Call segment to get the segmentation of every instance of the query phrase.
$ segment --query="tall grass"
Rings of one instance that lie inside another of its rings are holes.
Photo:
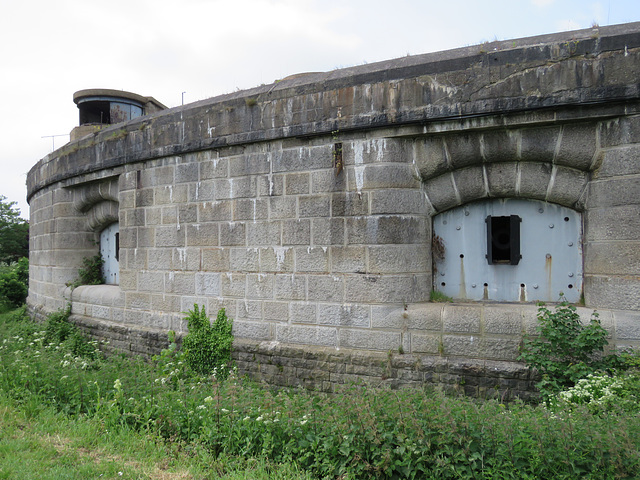
[[[176,350],[168,350],[153,363],[117,355],[105,358],[92,343],[92,354],[74,355],[68,343],[47,340],[47,328],[17,315],[0,322],[0,389],[27,409],[48,405],[74,417],[80,414],[100,419],[109,432],[124,429],[146,432],[177,443],[205,449],[211,456],[259,458],[275,463],[294,465],[320,478],[432,478],[442,479],[635,478],[640,466],[640,419],[635,415],[619,412],[594,415],[580,408],[552,413],[544,408],[516,402],[505,406],[497,401],[478,402],[472,399],[449,397],[428,389],[386,390],[353,385],[331,395],[295,389],[276,390],[236,376],[233,372],[225,379],[192,375]]]

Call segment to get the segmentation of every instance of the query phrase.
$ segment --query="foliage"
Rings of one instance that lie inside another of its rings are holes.
[[[577,405],[585,406],[591,414],[626,412],[636,414],[640,412],[640,377],[637,372],[611,376],[604,373],[590,374],[585,378],[581,379],[572,387],[562,391],[550,398],[550,405],[553,410],[571,408]]]
[[[564,303],[557,306],[553,312],[543,305],[538,308],[538,337],[525,339],[519,360],[526,362],[528,366],[536,368],[542,374],[542,379],[538,386],[545,399],[554,394],[573,385],[581,379],[602,370],[610,370],[622,364],[617,355],[604,355],[604,348],[607,344],[607,331],[603,328],[596,312],[593,313],[588,324],[582,324],[576,307]]]
[[[95,285],[104,284],[103,269],[104,260],[100,254],[96,254],[95,256],[83,258],[83,266],[78,270],[79,280],[78,279],[79,285]]]
[[[14,307],[18,307],[24,303],[28,294],[29,266],[28,258],[24,257],[0,270],[0,301],[8,304]]]
[[[176,347],[167,349],[162,361],[152,362],[116,355],[92,359],[73,355],[67,342],[48,341],[41,324],[0,317],[0,389],[31,416],[50,406],[77,418],[96,418],[108,437],[129,431],[143,431],[147,436],[165,438],[172,449],[188,451],[197,457],[202,452],[213,458],[257,458],[272,464],[288,464],[311,473],[317,478],[370,479],[424,478],[429,479],[570,479],[574,478],[597,479],[633,478],[640,467],[640,416],[624,412],[592,414],[581,405],[552,412],[544,407],[449,397],[433,391],[416,389],[394,390],[348,385],[329,395],[300,389],[268,389],[239,377],[233,372],[225,379],[182,375],[176,382],[162,381],[167,370],[183,372]],[[199,309],[197,319],[205,318]]]
[[[187,317],[189,333],[184,337],[182,345],[185,363],[196,373],[205,375],[213,373],[219,375],[226,375],[227,369],[231,363],[231,349],[233,341],[232,328],[232,321],[228,319],[224,308],[219,310],[215,321],[212,326],[203,306],[201,310],[196,303],[193,309],[188,311]]]
[[[20,217],[20,211],[14,207],[17,203],[16,201],[8,202],[5,196],[0,195],[0,262],[9,263],[16,262],[23,257],[28,257],[29,253],[29,226],[28,222]]]

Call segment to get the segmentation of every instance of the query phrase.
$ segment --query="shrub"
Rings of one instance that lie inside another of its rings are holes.
[[[98,285],[104,283],[104,279],[102,269],[104,262],[104,260],[100,254],[98,254],[92,257],[87,257],[83,258],[83,266],[78,272],[80,285]]]
[[[557,306],[553,312],[542,305],[538,310],[538,336],[524,340],[519,360],[526,362],[528,366],[536,368],[543,377],[538,386],[545,399],[562,390],[575,385],[577,381],[599,371],[609,371],[622,364],[616,355],[604,355],[604,348],[607,344],[607,331],[602,326],[596,312],[593,313],[588,324],[582,325],[576,307],[564,303]]]
[[[28,294],[29,263],[28,258],[24,257],[19,260],[9,265],[0,275],[0,300],[14,307],[18,307],[24,303]]]
[[[225,377],[231,362],[231,349],[233,340],[232,329],[232,321],[228,319],[224,308],[219,310],[215,321],[212,326],[204,308],[200,309],[197,304],[189,311],[187,317],[189,333],[185,337],[182,344],[185,362],[193,371],[199,374],[214,374]]]

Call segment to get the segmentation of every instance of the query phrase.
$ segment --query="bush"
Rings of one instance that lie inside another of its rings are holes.
[[[525,339],[519,359],[540,372],[542,379],[538,386],[545,399],[562,390],[575,385],[577,381],[599,371],[610,371],[623,364],[616,355],[604,355],[604,348],[607,344],[607,331],[602,326],[595,311],[587,325],[581,323],[576,307],[564,303],[557,306],[553,312],[541,305],[538,310],[538,337]]]
[[[185,362],[194,372],[205,375],[213,373],[217,376],[225,377],[231,364],[231,349],[233,341],[232,328],[232,321],[228,319],[224,308],[219,310],[215,322],[211,325],[204,308],[200,310],[197,304],[189,311],[187,317],[189,333],[184,337],[182,345]]]
[[[28,258],[24,257],[19,260],[7,266],[0,274],[0,301],[14,307],[18,307],[24,303],[28,294],[29,264]]]

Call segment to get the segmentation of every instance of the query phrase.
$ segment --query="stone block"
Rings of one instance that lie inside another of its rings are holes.
[[[333,327],[308,326],[304,325],[296,325],[276,324],[276,341],[285,343],[309,345],[316,345],[330,347],[338,347],[338,338],[337,329]]]
[[[346,190],[346,175],[342,172],[338,174],[335,169],[324,169],[326,170],[312,171],[311,174],[311,193],[313,194],[333,192],[344,191]]]
[[[274,291],[274,275],[266,274],[247,274],[247,287],[246,294],[248,299],[272,299]]]
[[[366,244],[370,245],[383,244],[401,244],[426,243],[428,229],[424,217],[387,215],[388,216],[364,217],[352,217],[346,218],[347,232],[347,244]]]
[[[549,201],[570,207],[574,207],[581,199],[587,187],[588,181],[588,174],[574,169],[558,166],[555,172],[553,183],[547,197]]]
[[[242,299],[237,301],[237,318],[244,319],[257,319],[262,320],[262,301]]]
[[[159,186],[154,189],[154,195],[155,205],[168,205],[186,203],[188,199],[188,194],[189,188],[185,183],[180,185],[171,185]],[[136,206],[140,206],[137,203]]]
[[[298,215],[300,218],[315,217],[328,217],[331,213],[331,206],[330,197],[327,195],[304,195],[298,197]]]
[[[363,169],[364,181],[362,187],[368,189],[401,188],[407,188],[412,189],[420,187],[420,180],[413,164],[386,164],[382,165],[368,165]],[[349,178],[348,186],[349,190],[361,190],[358,186],[358,178],[356,174],[355,176]]]
[[[523,333],[522,314],[519,309],[511,305],[499,306],[501,305],[492,306],[486,305],[483,309],[484,323],[483,328],[485,333],[493,335],[509,335],[518,336]]]
[[[178,164],[173,168],[175,168],[174,177],[174,181],[176,184],[193,182],[197,182],[199,179],[199,165],[194,162],[192,163],[186,163]]]
[[[281,245],[281,226],[280,222],[270,221],[259,221],[255,222],[250,222],[246,224],[247,240],[247,245],[254,247],[255,246],[265,246],[270,245],[274,246]]]
[[[265,272],[293,272],[294,269],[295,255],[293,248],[291,247],[271,246],[273,247],[264,247],[259,249],[260,259],[260,271]]]
[[[199,171],[200,169],[199,177],[201,181],[205,180],[221,178],[225,178],[229,176],[229,160],[226,158],[218,158],[218,152],[214,151],[204,151],[206,152],[201,152],[203,156],[208,157],[201,160],[199,164]]]
[[[195,294],[201,296],[219,296],[221,293],[221,273],[199,272],[195,274]]]
[[[168,225],[176,225],[179,223],[178,210],[177,205],[168,205],[170,206],[165,206],[161,208],[161,224]],[[146,225],[149,225],[148,221]]]
[[[363,192],[359,194],[355,192],[342,192],[340,193],[334,193],[331,198],[331,213],[332,217],[352,216],[360,216],[369,214],[369,192]]]
[[[422,303],[415,305],[391,305],[387,306],[373,305],[371,314],[372,318],[371,324],[372,328],[395,329],[404,331],[409,330],[414,330],[438,332],[442,330],[442,304]]]
[[[254,176],[247,176],[245,177],[235,177],[224,179],[218,179],[214,180],[214,189],[216,200],[222,200],[242,198],[255,198],[257,195],[257,178]]]
[[[341,218],[315,218],[311,220],[312,230],[312,245],[345,245],[345,220]]]
[[[490,337],[481,339],[481,357],[486,359],[512,361],[516,361],[519,355],[520,343],[520,338],[494,338]]]
[[[593,164],[596,152],[597,128],[595,124],[589,124],[580,123],[573,125],[564,125],[562,129],[562,134],[559,148],[555,160],[556,164],[563,165],[585,171],[590,170],[592,164]]]
[[[285,175],[285,191],[286,195],[291,195],[310,194],[310,173],[290,173]]]
[[[588,242],[595,241],[628,240],[634,241],[638,239],[640,232],[640,205],[628,205],[597,209],[591,209],[586,212],[585,217],[585,231],[586,237]]]
[[[622,311],[614,311],[615,331],[615,337],[619,340],[638,340],[640,337],[640,313],[629,311],[628,312]]]
[[[446,356],[473,357],[479,358],[481,353],[481,337],[470,335],[443,335],[442,340],[442,354]]]
[[[455,169],[465,167],[482,162],[481,143],[481,136],[477,133],[464,133],[443,137],[448,155],[450,165]]]
[[[241,199],[233,201],[233,218],[235,221],[244,220],[250,220],[254,221],[267,219],[269,212],[268,200],[266,199],[252,198],[254,199]]]
[[[130,209],[124,212],[124,221],[121,227],[131,227],[142,226],[146,225],[146,218],[145,220],[146,209],[142,208],[138,208],[134,209]]]
[[[371,324],[369,307],[360,305],[340,304],[327,304],[319,303],[317,307],[317,316],[318,324],[323,325],[330,325],[342,327],[352,327],[369,328]]]
[[[200,181],[189,184],[188,189],[188,201],[192,203],[208,202],[214,201],[215,197],[214,186],[214,182],[210,180],[206,180],[204,181]]]
[[[176,248],[172,249],[172,264],[174,269],[184,271],[196,271],[201,270],[201,257],[199,248],[188,247],[184,248]]]
[[[466,168],[455,170],[453,173],[454,179],[459,196],[462,203],[466,203],[487,197],[488,193],[485,185],[483,168],[480,166]]]
[[[339,339],[339,346],[342,348],[354,348],[371,350],[388,351],[390,350],[397,351],[402,344],[402,338],[400,333],[394,332],[388,332],[374,331],[363,329],[353,329],[343,328],[338,331]]]
[[[414,145],[413,153],[416,164],[421,177],[425,180],[444,174],[449,168],[446,155],[446,151],[443,138],[439,136],[432,136],[434,137],[419,138],[415,140]]]
[[[306,300],[307,282],[306,276],[295,274],[277,274],[275,277],[274,294],[274,298],[278,300]]]
[[[323,146],[312,148],[301,146],[297,148],[288,148],[281,151],[273,157],[272,164],[272,172],[288,172],[331,168],[333,159],[332,154],[332,145],[323,145]]]
[[[328,247],[295,247],[295,268],[296,272],[329,272],[329,252]]]
[[[202,269],[205,271],[221,271],[226,272],[230,271],[230,254],[229,249],[223,248],[209,248],[205,249],[202,249],[201,253],[202,263]]]
[[[288,219],[295,218],[297,214],[297,198],[294,196],[281,196],[277,197],[271,197],[269,200],[269,219]]]
[[[284,192],[284,174],[274,174],[270,173],[268,174],[259,176],[257,179],[258,196],[263,197],[281,196]]]
[[[459,205],[461,204],[458,198],[452,173],[445,173],[445,174],[432,178],[425,182],[425,189],[429,201],[436,211],[441,212]]]
[[[372,246],[368,247],[368,267],[367,272],[372,273],[431,273],[431,252],[429,247],[424,244],[411,244],[409,245],[394,245]],[[333,253],[337,247],[332,247]]]
[[[285,322],[289,322],[289,306],[288,302],[280,302],[265,301],[263,304],[263,319],[266,321]]]
[[[171,226],[161,226],[155,227],[155,241],[154,245],[158,247],[185,247],[185,234],[186,230],[179,227],[179,225],[173,225]]]
[[[425,301],[429,298],[429,293],[426,288],[427,282],[427,275],[347,275],[345,281],[345,301],[349,303],[386,303],[407,304]],[[311,284],[308,291],[311,297]]]
[[[370,193],[371,202],[370,209],[372,215],[399,214],[409,214],[428,215],[428,206],[423,191],[416,189],[407,189],[405,190],[375,190]]]
[[[271,327],[268,323],[242,320],[235,320],[233,324],[233,332],[234,336],[242,338],[258,340],[272,340]]]
[[[640,241],[620,241],[618,242],[591,242],[587,244],[585,251],[585,274],[606,275],[637,275],[640,271]]]
[[[151,294],[151,306],[152,310],[156,311],[171,312],[180,312],[180,296],[176,295],[156,294]]]
[[[518,145],[520,138],[520,132],[512,130],[492,130],[483,132],[481,142],[482,156],[486,162],[494,163],[497,162],[513,162],[517,159],[518,153]]]
[[[244,222],[229,222],[220,224],[220,246],[246,246],[246,241],[245,234],[246,226]]]
[[[367,261],[366,248],[363,246],[333,246],[330,247],[331,257],[331,271],[338,273],[365,273],[367,270]]]
[[[640,116],[631,116],[629,117],[619,117],[612,120],[600,123],[599,128],[600,144],[602,148],[612,147],[614,146],[640,143]]]
[[[319,275],[309,275],[307,280],[308,282],[308,288],[307,299],[310,301],[317,301],[341,303],[344,299],[344,281],[341,276]]]
[[[219,227],[217,223],[195,223],[186,225],[182,228],[186,228],[186,245],[190,247],[195,246],[217,246],[219,243]]]
[[[591,308],[626,310],[640,310],[640,276],[629,276],[621,277],[585,275],[584,282],[584,292],[586,305]]]
[[[225,297],[238,297],[242,298],[245,297],[246,289],[246,274],[242,273],[232,272],[228,271],[221,275],[221,295]]]
[[[266,154],[250,154],[248,155],[244,155],[232,157],[229,158],[229,175],[232,177],[237,177],[249,175],[255,175],[269,173],[270,171],[270,163]]]
[[[229,270],[233,272],[260,272],[260,256],[258,248],[229,248]]]
[[[317,323],[317,307],[316,303],[300,302],[289,302],[290,313],[289,316],[292,324],[300,323],[305,324],[313,324]]]
[[[489,192],[489,196],[496,198],[505,197],[511,197],[515,196],[518,176],[518,164],[514,162],[515,163],[499,163],[487,164],[485,167],[485,172],[487,179],[488,188]]]
[[[138,274],[138,280],[139,290],[145,292],[164,292],[164,273],[160,272],[139,271]]]
[[[172,272],[174,271],[165,274],[165,292],[170,293],[184,295],[195,295],[195,275],[191,273]]]
[[[441,337],[439,334],[431,334],[433,335],[426,334],[410,333],[411,349],[411,353],[418,353],[432,355],[436,355],[440,354],[443,347]]]
[[[232,203],[227,201],[221,201],[217,202],[203,202],[198,205],[198,222],[203,223],[221,221],[227,221],[232,219]]]
[[[640,204],[640,176],[632,176],[628,177],[621,177],[597,181],[589,182],[588,208],[602,208],[607,207]]]
[[[282,224],[282,245],[309,245],[311,241],[310,230],[311,224],[309,219],[299,219],[297,220],[284,220]]]
[[[479,334],[481,325],[482,309],[481,305],[468,306],[458,305],[445,305],[443,311],[443,331],[447,333]]]
[[[349,142],[343,142],[343,154],[346,164],[363,164],[400,162],[411,162],[410,157],[408,153],[407,142],[399,139],[383,138],[371,138],[373,139],[360,140]]]
[[[149,310],[151,306],[151,293],[125,292],[125,307],[129,309],[134,309]]]
[[[640,174],[640,163],[635,159],[640,158],[640,145],[629,145],[618,148],[610,149],[603,152],[601,164],[594,173],[594,178],[604,178],[618,176]]]
[[[542,163],[530,163],[519,163],[520,175],[520,181],[519,196],[533,199],[546,200],[548,186],[551,179],[552,167],[550,164]]]

